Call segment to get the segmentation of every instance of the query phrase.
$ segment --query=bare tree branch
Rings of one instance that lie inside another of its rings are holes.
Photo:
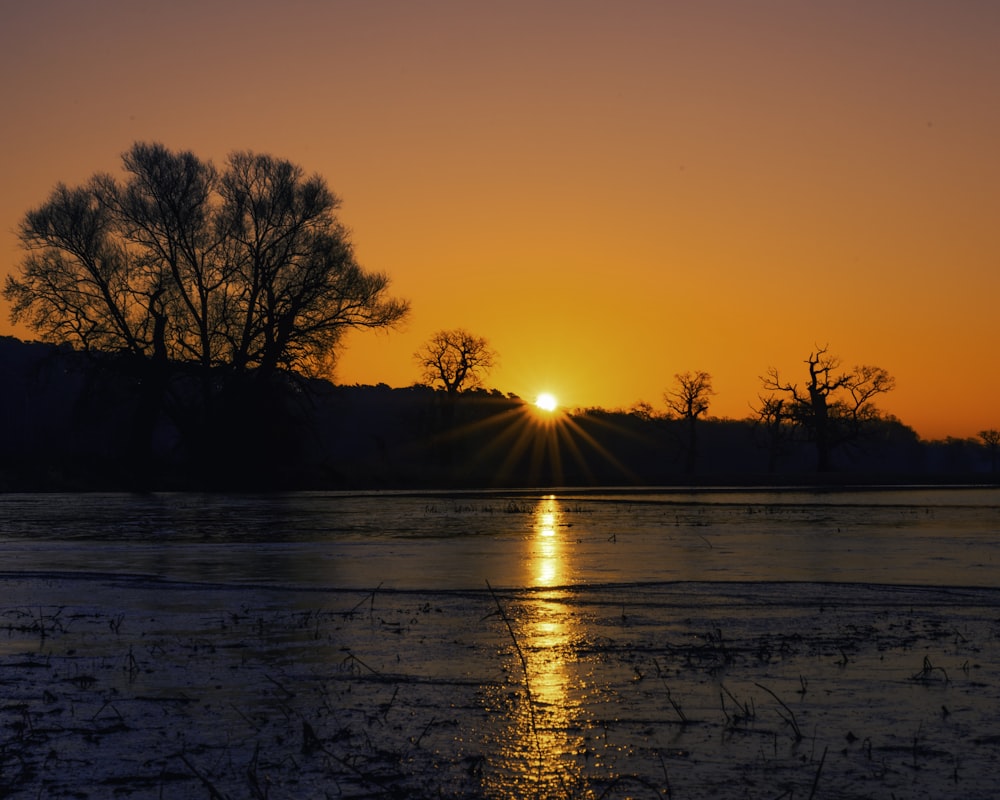
[[[840,359],[829,354],[827,346],[812,351],[804,362],[807,366],[808,380],[802,389],[798,384],[782,379],[777,369],[770,367],[760,379],[764,388],[772,393],[756,411],[761,420],[773,425],[772,433],[780,433],[779,420],[773,416],[776,411],[784,415],[783,419],[805,432],[816,445],[818,471],[830,470],[832,452],[837,446],[860,438],[865,423],[879,419],[882,415],[873,402],[876,397],[892,390],[896,383],[886,370],[876,366],[862,365],[842,372]],[[787,405],[777,405],[776,394],[786,396]]]
[[[490,348],[486,338],[476,336],[463,329],[437,331],[421,349],[413,355],[422,372],[422,380],[430,385],[440,384],[451,398],[464,390],[481,387],[484,376],[494,367],[498,355]]]
[[[158,144],[137,143],[123,155],[124,180],[101,174],[76,190],[59,185],[44,205],[26,214],[20,228],[21,243],[28,253],[18,272],[7,279],[3,294],[12,304],[12,318],[32,326],[45,340],[71,343],[86,349],[124,350],[146,358],[160,352],[175,361],[191,361],[205,368],[221,366],[237,371],[288,369],[307,372],[318,363],[330,364],[346,329],[392,327],[408,314],[408,303],[387,297],[389,281],[385,274],[367,272],[356,263],[347,231],[335,216],[340,202],[319,176],[306,177],[300,167],[271,156],[244,152],[231,154],[222,172],[189,152],[173,152]]]

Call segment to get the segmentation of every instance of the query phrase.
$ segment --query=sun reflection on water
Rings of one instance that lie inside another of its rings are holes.
[[[554,510],[536,511],[533,545],[532,560],[535,571],[535,585],[543,587],[551,587],[557,585],[560,580],[560,547],[561,543],[557,535],[557,514]],[[543,500],[539,507],[554,507],[555,502],[554,497],[550,496]]]
[[[584,677],[578,673],[574,647],[579,634],[572,607],[568,602],[567,579],[570,541],[557,498],[553,494],[541,498],[534,512],[531,534],[526,543],[524,585],[528,590],[510,615],[527,669],[526,676],[518,660],[513,661],[508,673],[511,684],[517,683],[518,703],[507,711],[507,725],[500,738],[499,752],[505,763],[501,772],[505,785],[494,787],[502,796],[565,796],[568,790],[573,795],[583,782],[583,770],[586,765],[586,721],[582,719],[581,698],[586,689]]]

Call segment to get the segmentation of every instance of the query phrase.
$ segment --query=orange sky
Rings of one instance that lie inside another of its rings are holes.
[[[0,38],[0,274],[21,260],[13,231],[24,211],[43,202],[57,180],[73,184],[118,167],[120,154],[136,140],[156,141],[219,161],[236,148],[270,152],[323,175],[338,194],[362,264],[391,274],[395,293],[412,301],[413,315],[400,333],[352,333],[338,367],[338,381],[408,386],[419,377],[411,355],[435,330],[461,326],[489,339],[502,361],[487,383],[529,398],[547,389],[568,406],[628,407],[643,399],[658,408],[675,372],[704,369],[715,378],[714,416],[745,417],[769,365],[799,380],[809,351],[826,343],[846,364],[875,363],[896,376],[898,388],[881,405],[927,438],[966,436],[1000,424],[996,307],[1000,300],[1000,5],[990,0],[844,2],[520,2],[314,0],[139,3],[111,0],[7,3]],[[0,333],[31,334],[10,329],[7,305],[0,300]]]

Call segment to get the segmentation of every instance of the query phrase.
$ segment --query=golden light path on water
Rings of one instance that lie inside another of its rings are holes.
[[[510,662],[508,695],[517,698],[507,711],[507,724],[498,741],[504,777],[515,784],[495,787],[501,796],[549,797],[554,796],[585,796],[585,771],[595,765],[591,726],[586,719],[583,701],[592,690],[584,667],[577,661],[576,650],[583,636],[565,588],[570,583],[568,551],[574,542],[556,496],[541,497],[534,512],[531,534],[525,543],[524,584],[532,590],[523,595],[523,601],[508,610],[523,664],[516,655]]]

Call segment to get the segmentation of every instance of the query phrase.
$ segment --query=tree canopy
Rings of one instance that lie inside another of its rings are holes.
[[[463,390],[481,387],[483,379],[496,363],[497,355],[484,337],[478,337],[463,329],[437,331],[413,357],[422,371],[422,379],[429,385],[441,385],[451,398]]]
[[[389,281],[386,274],[366,271],[355,260],[348,233],[335,214],[341,202],[320,176],[306,176],[302,168],[288,161],[252,152],[233,152],[221,170],[190,152],[174,152],[159,144],[137,143],[123,155],[123,179],[100,173],[78,188],[58,184],[44,205],[25,214],[18,232],[27,256],[3,287],[14,322],[25,322],[46,341],[158,359],[266,373],[281,368],[317,375],[329,368],[346,329],[391,327],[407,316],[408,303],[387,296]]]
[[[770,425],[779,425],[785,420],[804,431],[816,445],[818,471],[823,472],[831,469],[831,453],[839,445],[859,439],[867,427],[881,419],[882,415],[874,402],[877,396],[891,391],[895,386],[895,380],[884,368],[870,365],[860,365],[848,370],[843,369],[839,358],[830,354],[827,347],[815,349],[804,362],[808,369],[808,380],[802,388],[798,383],[784,379],[773,366],[761,379],[762,385],[773,394],[760,398],[762,407],[756,411],[760,419]]]
[[[709,373],[702,371],[688,372],[674,374],[674,387],[664,393],[664,399],[669,412],[677,414],[681,419],[694,420],[708,411],[711,396],[715,394],[712,384],[712,379]]]

